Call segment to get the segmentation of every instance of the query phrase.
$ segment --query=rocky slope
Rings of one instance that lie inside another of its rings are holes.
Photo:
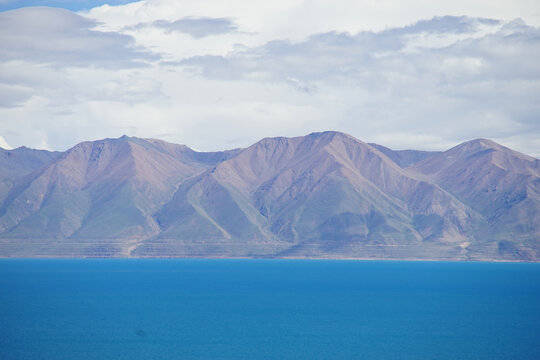
[[[43,150],[36,150],[23,147],[12,150],[7,150],[0,148],[0,201],[3,201],[11,188],[17,180],[29,174],[33,171],[58,158],[61,154],[58,152],[51,152]]]
[[[245,149],[211,153],[196,152],[184,146],[151,139],[123,138],[82,143],[61,154],[49,153],[24,171],[16,170],[9,161],[0,162],[2,174],[12,174],[3,189],[0,208],[0,256],[118,256],[305,257],[482,260],[538,260],[540,256],[540,166],[538,160],[508,149],[488,140],[472,140],[445,152],[395,151],[376,144],[368,144],[340,132],[322,132],[294,138],[266,138]]]
[[[497,247],[491,250],[503,256],[531,259],[536,258],[540,252],[540,161],[502,146],[492,141],[484,139],[477,139],[459,145],[447,151],[415,164],[412,169],[427,176],[447,191],[453,194],[462,202],[475,209],[482,217],[483,223],[474,233],[475,242],[471,242],[470,249]]]

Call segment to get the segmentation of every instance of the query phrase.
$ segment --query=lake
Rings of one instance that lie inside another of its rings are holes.
[[[358,359],[540,359],[540,264],[511,263],[294,260],[109,259],[1,259],[0,264],[0,359]]]

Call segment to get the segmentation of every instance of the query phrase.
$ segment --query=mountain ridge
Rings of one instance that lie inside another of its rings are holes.
[[[0,174],[7,174],[0,190],[0,256],[197,257],[286,257],[536,261],[540,258],[540,185],[540,161],[486,139],[471,140],[443,152],[392,150],[381,145],[365,143],[345,133],[329,131],[302,136],[265,138],[246,148],[217,152],[197,152],[184,145],[171,144],[160,140],[129,137],[83,142],[62,153],[30,153],[28,163],[13,165],[0,149]]]

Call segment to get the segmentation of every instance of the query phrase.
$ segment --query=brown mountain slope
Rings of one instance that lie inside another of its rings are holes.
[[[488,140],[473,140],[442,153],[396,152],[378,145],[370,145],[340,132],[325,132],[290,138],[266,138],[245,149],[211,153],[195,152],[187,147],[156,140],[125,137],[82,143],[15,179],[0,204],[0,256],[218,256],[315,257],[474,260],[538,260],[540,256],[540,179],[539,160],[513,151]],[[0,174],[18,173],[12,165],[0,163]]]
[[[218,254],[231,255],[230,249],[238,249],[236,255],[269,255],[279,250],[281,255],[308,256],[371,256],[371,251],[376,250],[379,256],[399,257],[398,252],[404,254],[428,246],[439,246],[442,252],[462,253],[460,244],[467,240],[467,232],[482,221],[474,212],[436,185],[404,170],[376,149],[345,134],[334,132],[325,132],[294,138],[274,138],[264,139],[197,177],[182,184],[170,203],[155,215],[162,230],[157,238],[136,250],[136,254],[143,255],[164,252],[185,255],[176,245],[188,242],[190,250],[202,255],[211,249]]]
[[[369,143],[369,145],[375,148],[383,153],[393,161],[401,167],[406,168],[429,157],[439,154],[441,152],[435,151],[430,151],[408,150],[393,150],[384,146],[377,144],[373,143]]]
[[[56,159],[62,154],[58,152],[52,152],[44,150],[37,150],[24,147],[11,150],[7,150],[0,148],[0,203],[4,200],[12,187],[18,180],[35,170]]]
[[[159,229],[153,220],[152,215],[162,203],[166,202],[174,192],[178,181],[200,172],[214,164],[213,156],[219,158],[225,154],[211,154],[198,161],[195,152],[185,146],[170,144],[161,141],[122,137],[122,138],[82,143],[69,150],[49,166],[39,169],[14,186],[3,203],[0,215],[0,229],[3,238],[15,239],[23,243],[29,239],[38,243],[55,243],[71,251],[92,255],[113,255],[127,252],[130,244],[157,233]]]
[[[415,164],[413,170],[423,173],[483,216],[487,222],[477,233],[478,242],[471,246],[497,246],[497,251],[504,255],[528,258],[534,258],[539,251],[540,227],[540,161],[502,146],[492,141],[484,139],[477,139],[459,145],[445,152]]]

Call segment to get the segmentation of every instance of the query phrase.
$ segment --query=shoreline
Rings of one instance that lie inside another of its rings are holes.
[[[190,256],[186,257],[166,256],[136,257],[138,256],[124,257],[100,256],[8,256],[0,255],[0,261],[5,259],[22,260],[50,260],[61,259],[84,260],[88,259],[105,260],[192,260],[281,260],[303,260],[326,261],[391,261],[414,262],[452,262],[475,263],[536,263],[540,264],[540,261],[536,261],[505,259],[464,259],[466,260],[446,258],[448,259],[424,258],[372,258],[368,257],[364,258],[348,257],[271,257],[249,256],[230,257],[204,256]]]

